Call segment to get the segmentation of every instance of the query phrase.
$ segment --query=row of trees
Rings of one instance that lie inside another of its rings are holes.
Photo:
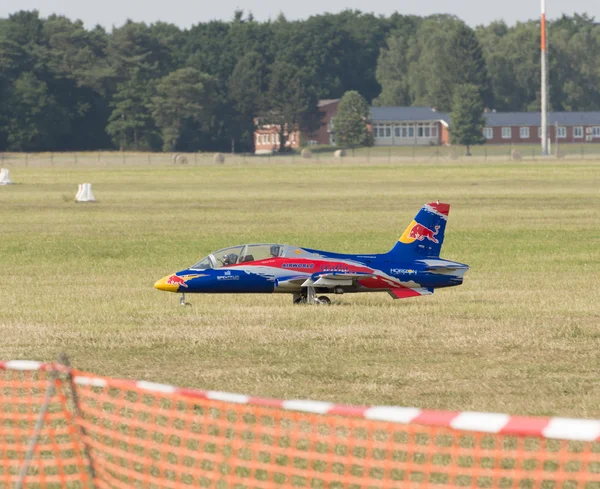
[[[238,10],[231,21],[200,23],[185,31],[165,22],[149,25],[129,21],[108,33],[101,26],[87,31],[81,22],[56,15],[42,20],[37,11],[22,11],[0,20],[0,150],[77,150],[119,148],[131,150],[231,150],[247,151],[253,148],[254,119],[259,116],[266,122],[309,129],[319,125],[318,99],[341,97],[346,91],[357,91],[370,103],[381,105],[428,105],[449,112],[461,86],[475,87],[477,103],[499,110],[534,110],[539,108],[539,30],[537,22],[518,23],[512,28],[499,21],[473,30],[455,16],[439,15],[425,18],[395,14],[387,18],[353,11],[315,16],[303,21],[288,22],[283,16],[269,22],[258,22]],[[596,60],[600,49],[600,27],[586,16],[563,17],[550,25],[550,100],[554,110],[600,110],[600,64]],[[279,140],[285,146],[284,133]]]

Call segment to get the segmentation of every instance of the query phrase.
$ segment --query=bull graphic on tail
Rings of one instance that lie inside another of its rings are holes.
[[[435,226],[435,232],[419,223],[416,223],[411,229],[408,235],[408,238],[412,238],[417,240],[422,241],[426,238],[436,244],[440,242],[434,237],[438,234],[440,226]]]

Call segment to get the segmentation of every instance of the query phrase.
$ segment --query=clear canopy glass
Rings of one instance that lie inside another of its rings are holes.
[[[284,256],[286,246],[278,244],[248,244],[246,245],[240,245],[226,248],[213,252],[189,268],[197,271],[198,270],[217,268],[243,263],[248,263],[271,258]]]

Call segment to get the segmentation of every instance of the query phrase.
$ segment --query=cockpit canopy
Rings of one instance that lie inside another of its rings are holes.
[[[285,255],[285,245],[275,244],[248,244],[225,248],[214,252],[193,265],[190,269],[197,270],[219,268],[236,264],[251,262],[277,257],[281,257]]]

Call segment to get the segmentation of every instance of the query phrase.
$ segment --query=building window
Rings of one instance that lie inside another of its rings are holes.
[[[404,123],[399,126],[397,126],[397,136],[398,134],[398,129],[400,132],[400,136],[398,136],[405,139],[408,138],[414,138],[414,125],[405,123]]]
[[[528,139],[530,136],[530,132],[529,127],[520,127],[520,138],[523,139]]]
[[[280,144],[280,135],[278,132],[276,135],[276,144],[280,145],[278,144]]]
[[[493,128],[491,127],[485,127],[483,130],[483,134],[486,139],[492,139],[493,137]]]
[[[512,128],[510,127],[502,127],[502,138],[505,139],[510,139],[512,136]]]
[[[256,144],[259,145],[260,145],[261,140],[260,139],[260,134],[257,134],[256,137]]]
[[[558,138],[566,138],[566,132],[567,134],[566,127],[557,127],[558,130],[557,134]]]
[[[374,133],[375,137],[381,138],[385,138],[386,136],[386,126],[382,124],[380,125],[375,125],[374,128]]]
[[[537,131],[538,135],[538,138],[541,139],[542,135],[542,128],[540,127],[539,126]]]
[[[582,126],[578,126],[573,128],[573,137],[576,138],[582,138],[583,136],[583,128]]]
[[[267,141],[267,136],[268,135],[264,134],[262,136],[262,143],[265,144],[269,141]]]
[[[401,137],[401,127],[399,126],[395,126],[394,130],[396,139]]]
[[[436,137],[437,139],[438,133],[438,128],[437,123],[433,123],[431,127],[431,137]]]
[[[595,137],[600,137],[600,126],[597,126],[592,128],[592,136]]]
[[[379,124],[381,125],[374,125],[373,128],[373,133],[375,137],[382,138],[391,138],[392,136],[392,127],[393,126],[389,125]]]

